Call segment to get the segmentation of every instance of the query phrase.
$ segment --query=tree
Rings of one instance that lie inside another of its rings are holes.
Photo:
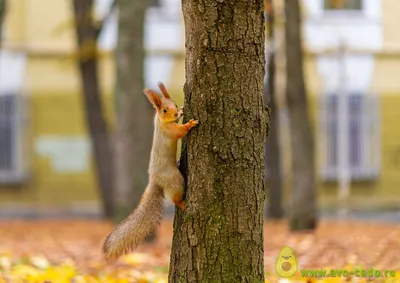
[[[99,24],[95,22],[92,13],[93,0],[73,0],[73,5],[79,57],[78,65],[81,76],[83,91],[83,98],[85,109],[86,119],[91,140],[95,161],[95,166],[97,175],[97,179],[100,190],[103,206],[103,210],[106,217],[112,217],[114,211],[113,202],[113,194],[112,190],[113,184],[113,158],[109,134],[104,116],[99,84],[97,54],[97,40],[104,22],[104,21]]]
[[[197,118],[200,122],[198,128],[192,130],[184,141],[183,152],[180,162],[180,169],[187,181],[186,206],[183,213],[177,208],[174,223],[174,233],[169,276],[169,282],[264,282],[263,247],[263,220],[265,189],[264,182],[264,156],[268,117],[263,99],[264,53],[264,37],[263,0],[221,0],[182,1],[186,35],[186,82],[184,87],[185,97],[185,120]]]
[[[266,170],[268,189],[268,217],[276,219],[280,219],[283,218],[282,196],[282,177],[280,157],[279,136],[279,120],[278,109],[276,105],[276,101],[275,76],[276,72],[274,38],[274,13],[272,0],[265,0],[267,17],[268,20],[267,33],[269,48],[267,61],[266,84],[264,88],[265,95],[264,96],[272,113],[271,122],[271,128],[267,139],[266,146],[265,166]]]
[[[145,12],[149,1],[143,1],[120,0],[118,4],[119,12],[119,33],[116,57],[117,77],[117,108],[115,164],[115,186],[116,192],[115,199],[116,211],[114,221],[119,222],[127,216],[138,204],[142,194],[147,185],[147,173],[153,133],[153,109],[143,93],[144,85],[144,32]]]
[[[7,6],[6,4],[6,0],[0,0],[0,42],[2,38],[3,32],[3,26],[6,14],[6,10]],[[1,42],[0,43],[1,45]]]
[[[286,96],[289,112],[292,155],[292,169],[293,173],[292,184],[292,208],[290,222],[290,226],[292,230],[302,230],[313,229],[316,227],[317,219],[315,177],[314,143],[311,128],[309,116],[303,69],[303,60],[301,42],[301,23],[299,1],[285,0],[285,19],[286,63],[286,75],[287,77]]]

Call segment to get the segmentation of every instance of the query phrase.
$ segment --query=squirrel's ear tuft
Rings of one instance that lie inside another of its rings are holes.
[[[144,88],[144,93],[148,98],[149,100],[157,110],[159,110],[161,109],[162,101],[159,95],[154,91],[150,89],[146,88],[145,90]]]
[[[158,82],[158,86],[160,89],[163,95],[166,99],[170,99],[169,93],[167,91],[165,86],[162,82]]]

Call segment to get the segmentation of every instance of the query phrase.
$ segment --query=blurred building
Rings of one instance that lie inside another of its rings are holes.
[[[55,211],[97,213],[99,208],[98,198],[81,98],[80,78],[76,66],[72,5],[71,0],[41,0],[39,6],[36,0],[10,0],[8,9],[0,59],[0,193],[1,213],[8,211],[23,214],[37,214]],[[399,201],[400,173],[400,126],[396,125],[400,118],[400,82],[397,72],[400,68],[400,35],[398,31],[400,2],[387,0],[302,0],[303,34],[305,53],[305,75],[317,144],[319,194],[328,202],[336,199],[338,178],[340,170],[338,140],[341,133],[339,125],[344,116],[347,122],[348,170],[350,175],[352,198],[374,206]],[[181,105],[181,91],[184,81],[184,34],[179,0],[154,0],[146,16],[146,84],[153,88],[158,80],[163,80]],[[117,40],[117,19],[115,13],[108,21],[100,37],[99,46],[102,51],[100,62],[101,85],[108,119],[112,123],[113,116],[114,62],[112,53]],[[283,19],[282,0],[276,0],[276,38],[270,51],[277,52],[278,78],[278,104],[281,111],[283,130],[288,125],[284,97]],[[95,10],[100,18],[106,14],[110,6],[111,0],[97,0]],[[345,116],[337,98],[344,93],[348,98]],[[288,146],[287,133],[282,132],[282,143],[285,150]],[[285,181],[289,162],[285,159]]]
[[[0,199],[1,207],[0,214],[5,213],[33,215],[45,213],[60,212],[71,213],[76,212],[98,213],[98,196],[91,159],[90,142],[87,132],[81,95],[81,84],[76,62],[76,43],[72,5],[72,0],[42,0],[39,6],[36,0],[10,0],[8,4],[0,56]],[[179,65],[174,64],[174,58],[169,54],[183,49],[183,27],[181,23],[180,7],[176,0],[152,0],[146,15],[145,43],[148,54],[145,61],[146,85],[154,88],[159,80],[164,81],[172,94],[182,100],[180,80],[171,80],[172,74]],[[112,123],[114,110],[113,97],[115,70],[113,54],[117,38],[117,16],[115,12],[108,20],[100,36],[98,45],[101,51],[99,70],[101,86],[107,118]],[[108,13],[112,0],[95,0],[95,13],[100,20]],[[180,77],[185,75],[180,71]]]
[[[398,207],[400,196],[398,189],[400,185],[400,128],[397,124],[400,113],[400,81],[397,74],[400,69],[400,33],[396,32],[400,20],[397,15],[400,3],[396,1],[376,0],[302,0],[303,25],[302,30],[305,59],[305,68],[306,84],[316,139],[317,152],[318,188],[323,203],[337,205],[338,183],[341,177],[343,167],[341,150],[346,161],[346,173],[350,181],[350,203],[355,206],[386,207]],[[287,118],[284,100],[284,60],[283,56],[284,38],[282,34],[283,22],[283,0],[276,1],[277,25],[278,30],[274,49],[278,54],[278,87],[280,91],[278,99],[282,114],[283,131],[287,125]],[[282,139],[284,146],[289,146],[285,131]],[[341,136],[345,138],[346,146],[341,143]],[[289,166],[284,171],[288,174]],[[290,165],[286,160],[285,164]]]

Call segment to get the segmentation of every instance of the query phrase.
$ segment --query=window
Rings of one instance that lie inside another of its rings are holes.
[[[19,183],[25,181],[27,164],[25,159],[27,150],[26,145],[25,127],[26,121],[25,97],[23,94],[23,84],[25,75],[26,59],[24,54],[16,53],[1,50],[0,55],[0,145],[0,184]]]
[[[13,129],[15,128],[15,100],[13,95],[4,95],[0,97],[0,171],[5,172],[13,170],[15,161],[15,146],[14,148],[15,141],[15,137]]]
[[[11,93],[1,93],[0,96],[0,183],[14,183],[23,181],[24,177],[25,171],[21,162],[22,130],[23,129],[22,122],[23,122],[21,112],[22,108],[19,99],[19,95]]]
[[[379,143],[379,125],[378,120],[379,106],[377,102],[377,97],[369,95],[359,94],[349,94],[347,103],[348,117],[348,131],[346,135],[348,143],[348,164],[350,168],[350,175],[352,180],[371,180],[376,178],[378,173],[380,144]],[[322,151],[322,179],[327,180],[337,180],[339,171],[339,154],[338,149],[339,127],[339,119],[341,119],[338,112],[338,95],[333,93],[327,95],[322,98],[321,121],[322,145],[321,147]]]
[[[362,0],[324,0],[324,9],[327,10],[361,10],[362,8]]]

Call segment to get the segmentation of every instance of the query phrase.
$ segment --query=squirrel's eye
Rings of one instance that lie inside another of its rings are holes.
[[[166,113],[167,113],[167,109],[164,109],[163,112]]]

